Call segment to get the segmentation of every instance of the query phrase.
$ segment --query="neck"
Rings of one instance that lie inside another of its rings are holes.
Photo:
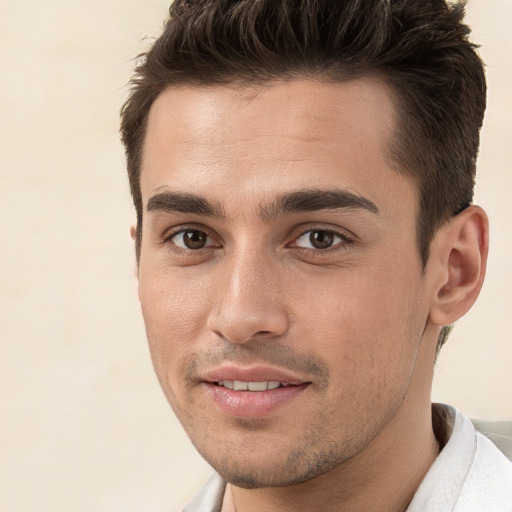
[[[415,377],[401,406],[389,422],[371,442],[355,456],[328,472],[316,478],[291,487],[279,488],[244,489],[229,485],[224,502],[223,512],[254,512],[264,510],[268,512],[294,512],[299,509],[304,512],[316,511],[331,512],[365,512],[369,510],[378,510],[382,512],[402,512],[406,510],[420,484],[439,452],[439,446],[433,431],[430,393],[433,365],[423,374]]]

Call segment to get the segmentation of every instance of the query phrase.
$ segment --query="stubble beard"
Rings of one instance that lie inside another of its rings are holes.
[[[267,423],[264,419],[252,418],[240,418],[236,420],[236,427],[235,442],[218,440],[223,431],[204,418],[201,425],[191,423],[191,418],[182,420],[182,425],[200,454],[220,475],[223,479],[235,486],[248,489],[294,486],[316,478],[335,469],[349,460],[366,447],[391,418],[399,407],[398,402],[395,409],[390,410],[377,421],[375,417],[363,422],[367,427],[362,429],[356,424],[348,425],[344,433],[342,428],[337,438],[329,429],[325,430],[321,426],[334,425],[340,418],[333,418],[328,414],[318,416],[317,421],[305,428],[295,440],[291,439],[286,444],[270,430],[266,429]],[[265,453],[257,453],[263,447]]]

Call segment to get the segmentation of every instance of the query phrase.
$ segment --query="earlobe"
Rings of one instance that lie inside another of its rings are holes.
[[[480,292],[485,276],[488,248],[488,219],[484,210],[477,206],[471,206],[440,228],[436,239],[433,257],[438,267],[436,273],[438,278],[433,291],[430,313],[430,322],[442,326],[451,324],[460,318],[472,307]]]
[[[130,227],[130,236],[134,242],[136,241],[137,231],[137,229],[135,225],[133,223]]]

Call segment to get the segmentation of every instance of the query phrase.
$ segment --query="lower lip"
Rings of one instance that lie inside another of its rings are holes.
[[[296,386],[287,386],[264,391],[234,391],[218,385],[210,383],[206,383],[207,391],[221,410],[226,413],[236,416],[245,417],[255,417],[267,415],[278,408],[288,403],[305,390],[308,384],[304,384]]]

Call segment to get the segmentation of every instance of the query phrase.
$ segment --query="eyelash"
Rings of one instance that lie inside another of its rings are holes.
[[[306,254],[311,254],[316,256],[327,255],[339,251],[344,250],[354,242],[354,238],[344,231],[331,228],[319,227],[310,227],[302,232],[292,241],[295,243],[301,238],[309,233],[321,232],[323,233],[332,235],[340,239],[340,241],[324,249],[299,247],[297,246],[294,247]]]
[[[199,254],[206,250],[213,248],[211,247],[205,247],[197,249],[187,249],[180,247],[173,243],[173,239],[178,235],[183,233],[192,232],[203,234],[210,239],[214,240],[214,236],[206,229],[202,227],[188,226],[180,226],[170,231],[165,233],[162,240],[162,244],[167,245],[174,251],[178,252],[183,253],[183,252],[190,253],[190,252]]]
[[[308,233],[321,232],[333,235],[341,240],[333,245],[324,249],[307,248],[287,244],[286,247],[294,247],[305,254],[313,254],[317,256],[324,254],[328,254],[345,249],[354,242],[354,238],[345,231],[337,230],[332,228],[318,227],[313,226],[300,231],[298,235],[294,237],[292,243],[296,242]],[[183,233],[192,232],[200,233],[213,240],[215,237],[206,229],[202,227],[188,226],[180,226],[169,232],[165,233],[162,240],[162,244],[167,245],[175,252],[184,253],[191,253],[200,254],[208,250],[217,247],[204,247],[196,249],[182,248],[173,243],[173,239],[178,235]]]

